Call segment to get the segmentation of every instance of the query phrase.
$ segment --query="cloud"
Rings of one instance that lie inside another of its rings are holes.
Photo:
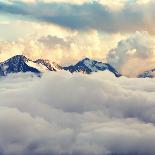
[[[31,3],[36,3],[40,2],[47,3],[65,3],[78,4],[82,4],[86,2],[90,2],[90,0],[77,0],[79,1],[75,0],[71,0],[73,1],[67,0],[7,0],[10,2],[18,2]]]
[[[48,35],[48,36],[45,37],[45,36],[42,37],[37,40],[42,43],[49,48],[53,48],[54,45],[55,47],[55,48],[59,46],[61,46],[63,49],[63,47],[70,48],[70,46],[71,42],[67,42],[67,41],[63,39],[65,38],[62,38],[55,36]]]
[[[104,1],[93,1],[95,2],[85,1],[80,4],[81,5],[74,3],[72,4],[67,1],[63,2],[57,2],[51,1],[47,3],[43,1],[39,1],[35,3],[26,3],[17,1],[13,1],[11,4],[0,2],[0,9],[1,13],[5,14],[18,15],[18,17],[22,19],[24,17],[33,20],[41,21],[49,23],[53,23],[67,28],[74,29],[83,30],[94,29],[110,33],[115,33],[119,32],[124,33],[129,33],[137,31],[143,31],[141,30],[147,31],[151,34],[155,32],[155,30],[153,27],[155,19],[154,16],[154,9],[155,3],[152,1],[148,1],[145,3],[140,3],[140,1],[135,2],[131,1],[118,1],[118,3],[110,2],[108,4]],[[112,3],[114,5],[108,5]],[[122,9],[117,9],[117,7],[120,8]]]
[[[154,64],[155,60],[155,52],[154,54],[155,46],[154,37],[150,35],[144,31],[140,32],[138,31],[131,35],[119,35],[121,34],[111,35],[101,34],[97,31],[82,32],[78,31],[66,31],[57,27],[50,28],[46,25],[42,26],[38,25],[33,27],[35,29],[36,26],[36,33],[28,36],[24,38],[20,38],[15,41],[0,41],[0,60],[1,62],[17,54],[22,54],[32,59],[36,59],[41,58],[48,59],[56,62],[61,65],[66,65],[73,64],[82,59],[86,57],[98,60],[98,61],[107,62],[112,65],[124,75],[132,77],[136,76],[143,71],[148,70],[155,68]],[[47,30],[43,34],[41,30]],[[52,32],[56,31],[60,32],[57,34]]]
[[[25,36],[21,38],[20,37],[15,40],[10,40],[6,41],[6,39],[3,39],[0,43],[0,62],[1,62],[17,54],[24,54],[24,55],[33,59],[43,58],[52,60],[60,64],[61,65],[65,64],[70,64],[75,63],[81,59],[85,57],[90,57],[90,58],[106,62],[106,57],[107,53],[112,47],[114,48],[117,44],[118,40],[122,39],[125,37],[119,34],[112,35],[100,34],[99,32],[95,31],[84,32],[78,31],[69,31],[53,26],[33,24],[28,22],[25,23],[25,26],[22,25],[21,21],[19,25],[18,23],[17,29],[21,27],[28,27],[26,26],[31,25],[32,33],[26,34],[29,36]],[[6,32],[10,29],[8,29],[4,32]]]
[[[129,75],[130,76],[134,76],[138,74],[138,73],[151,68],[155,67],[154,65],[155,57],[155,48],[154,44],[155,44],[153,37],[152,37],[146,32],[139,32],[137,31],[136,33],[130,36],[126,39],[119,42],[116,48],[109,50],[107,58],[109,63],[125,74]]]
[[[31,77],[31,74],[16,74],[0,79],[0,135],[0,149],[1,155],[10,155],[14,154],[19,155],[71,155],[91,155],[104,155],[121,154],[128,155],[132,154],[153,155],[155,151],[154,147],[155,139],[155,102],[154,104],[155,96],[155,83],[154,79],[128,79],[124,77],[117,79],[109,73],[97,73],[89,76],[85,75],[74,74],[74,75],[63,72],[57,73],[50,73],[44,74],[42,78]]]

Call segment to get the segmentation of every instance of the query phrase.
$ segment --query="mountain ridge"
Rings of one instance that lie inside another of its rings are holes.
[[[117,70],[110,65],[111,64],[99,62],[95,60],[87,58],[85,58],[78,62],[74,65],[72,65],[64,67],[59,65],[55,62],[46,59],[42,59],[32,60],[23,55],[16,55],[12,57],[3,62],[0,63],[0,76],[6,76],[11,73],[26,72],[30,72],[40,75],[44,72],[49,71],[54,71],[54,72],[58,71],[63,70],[67,71],[71,73],[78,72],[82,72],[85,74],[90,74],[94,72],[103,71],[108,70],[108,71],[113,73],[116,77],[118,77],[122,76]]]
[[[8,59],[3,62],[0,62],[0,76],[6,76],[11,73],[26,72],[31,72],[39,76],[41,76],[41,74],[48,71],[52,71],[56,72],[62,70],[72,73],[80,72],[86,74],[90,74],[94,72],[108,71],[114,74],[116,78],[117,77],[121,77],[122,76],[114,67],[107,63],[105,63],[88,58],[87,57],[77,62],[76,64],[67,66],[61,66],[55,62],[51,61],[47,59],[40,59],[34,60],[30,59],[23,55],[16,55]],[[155,76],[155,68],[143,72],[139,74],[138,74],[137,78],[154,78]]]
[[[47,60],[42,59],[38,59],[34,61],[28,58],[23,55],[16,55],[12,57],[3,62],[0,63],[0,76],[6,76],[11,73],[26,72],[31,72],[36,74],[39,75],[43,72],[50,71],[54,71],[58,70],[56,63],[51,62],[51,63]]]
[[[78,72],[82,72],[87,74],[91,74],[93,72],[103,71],[107,70],[113,73],[116,77],[120,77],[122,75],[117,71],[115,71],[117,70],[113,68],[110,64],[106,63],[98,62],[98,61],[87,58],[84,58],[84,59],[80,61],[74,65],[66,66],[68,67],[63,67],[63,69],[72,72],[70,73]]]

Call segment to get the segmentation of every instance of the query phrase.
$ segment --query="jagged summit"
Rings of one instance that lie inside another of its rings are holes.
[[[12,57],[5,61],[0,63],[0,76],[5,76],[11,73],[26,72],[31,72],[37,74],[39,74],[46,71],[56,71],[60,69],[56,66],[60,66],[55,64],[57,63],[51,63],[47,60],[39,59],[35,61],[32,60],[28,58],[23,55],[16,55]]]
[[[91,60],[90,58],[86,57],[87,58],[84,58],[80,61],[84,61]]]
[[[26,72],[31,72],[39,75],[44,72],[50,71],[54,71],[65,70],[71,72],[71,73],[76,72],[81,72],[86,74],[90,74],[93,72],[104,71],[106,70],[112,72],[116,77],[120,77],[122,75],[114,69],[110,64],[99,62],[95,60],[87,58],[85,58],[77,63],[77,64],[65,67],[62,67],[56,63],[52,61],[46,59],[42,59],[32,60],[28,58],[23,55],[16,55],[5,61],[0,63],[0,76],[5,76],[11,73]]]
[[[52,61],[52,63],[50,60],[46,59],[39,59],[33,62],[39,64],[46,66],[48,70],[53,71],[57,71],[62,69],[63,68],[56,63]]]
[[[41,72],[35,68],[32,67],[27,65],[26,62],[30,61],[29,60],[29,59],[22,55],[17,55],[15,56],[14,56],[11,58],[5,61],[0,63],[0,74],[1,76],[5,76],[10,73],[26,72],[31,72],[39,74]]]
[[[76,72],[82,72],[88,74],[92,73],[93,72],[103,71],[107,70],[113,73],[116,77],[120,77],[122,75],[114,69],[110,64],[99,62],[95,60],[87,58],[84,58],[84,59],[78,62],[77,64],[66,67],[64,67],[64,70],[67,70],[71,72],[71,73]]]
[[[31,60],[26,57],[27,56],[21,55],[16,55],[12,57],[5,61],[5,62],[10,61],[17,61],[15,60],[19,61],[20,60],[25,62],[29,60]]]

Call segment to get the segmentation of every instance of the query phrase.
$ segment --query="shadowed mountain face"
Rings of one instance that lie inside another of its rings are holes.
[[[89,59],[90,58],[87,58],[83,59],[84,60],[78,62],[77,64],[66,67],[64,67],[64,70],[67,70],[71,72],[71,73],[76,72],[82,72],[88,74],[92,73],[93,72],[104,71],[106,70],[112,72],[116,77],[120,77],[122,75],[114,69],[110,64],[104,63]]]
[[[151,69],[153,70],[149,70],[142,73],[138,75],[138,78],[154,78],[155,76],[155,69]]]
[[[5,76],[11,73],[16,73],[23,72],[23,73],[27,72],[31,72],[40,76],[42,72],[43,73],[49,71],[57,71],[64,70],[70,72],[70,73],[79,72],[86,74],[90,74],[94,72],[108,71],[112,73],[117,77],[123,76],[118,72],[118,71],[109,64],[107,63],[98,62],[98,61],[87,58],[84,59],[78,62],[74,65],[63,67],[52,61],[45,59],[39,59],[34,61],[22,55],[16,55],[3,62],[0,63],[0,76]],[[153,70],[149,70],[142,73],[137,76],[139,78],[154,78],[155,76],[155,69],[151,69]]]
[[[40,73],[40,71],[33,67],[28,66],[26,62],[27,62],[30,60],[25,57],[26,56],[21,55],[17,55],[9,59],[4,62],[0,63],[0,74],[1,76],[5,76],[10,73],[26,72],[32,72],[38,74]]]
[[[54,62],[48,60],[40,59],[34,61],[22,55],[17,55],[5,61],[0,63],[0,76],[5,76],[11,73],[26,72],[31,72],[39,75],[44,72],[51,71],[56,71],[63,70],[68,71],[72,73],[77,72],[81,72],[85,74],[90,74],[94,72],[103,71],[107,70],[108,71],[112,72],[116,77],[120,77],[122,75],[118,72],[110,65],[109,64],[100,62],[86,58],[80,61],[75,65],[68,66],[66,67],[62,67]]]
[[[48,60],[39,59],[35,61],[33,61],[29,59],[22,55],[17,55],[1,63],[0,64],[0,74],[1,76],[5,76],[11,73],[26,72],[31,72],[36,74],[39,75],[43,72],[48,71],[56,71],[62,68],[54,62],[49,63],[51,62]]]

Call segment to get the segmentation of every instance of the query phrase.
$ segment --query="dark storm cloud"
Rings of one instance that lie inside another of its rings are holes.
[[[1,3],[0,4],[0,13],[7,13],[16,15],[20,15],[37,20],[45,22],[57,24],[61,26],[73,29],[87,30],[88,29],[95,29],[108,32],[132,32],[138,30],[146,30],[150,32],[154,32],[152,27],[155,22],[154,10],[155,4],[153,1],[144,5],[136,3],[131,3],[127,2],[121,10],[111,10],[107,7],[97,2],[89,3],[84,3],[80,5],[67,3],[46,3],[40,2],[34,3],[12,2],[12,4]]]

